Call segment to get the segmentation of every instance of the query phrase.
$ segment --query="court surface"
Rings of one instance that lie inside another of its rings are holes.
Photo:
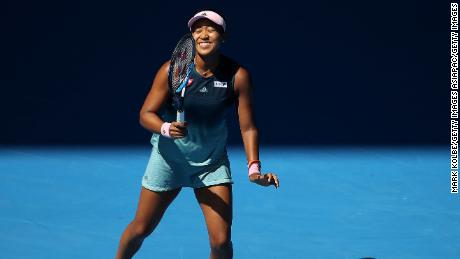
[[[229,153],[234,181],[234,218],[232,238],[234,245],[234,259],[273,258],[375,258],[379,259],[392,258],[416,259],[425,258],[460,258],[458,239],[460,228],[460,195],[450,194],[450,163],[449,148],[417,147],[312,147],[308,148],[284,147],[262,147],[260,152],[264,170],[274,171],[280,178],[280,189],[266,188],[248,182],[245,164],[245,154],[241,148],[231,147]],[[122,232],[134,215],[142,178],[150,153],[150,146],[139,147],[0,147],[0,258],[113,258]],[[136,258],[208,258],[209,250],[206,227],[200,209],[191,189],[185,188],[171,206],[155,231],[144,243]]]

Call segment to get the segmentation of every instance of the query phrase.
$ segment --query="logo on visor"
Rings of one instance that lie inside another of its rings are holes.
[[[200,15],[204,16],[207,16],[206,12],[204,12]]]

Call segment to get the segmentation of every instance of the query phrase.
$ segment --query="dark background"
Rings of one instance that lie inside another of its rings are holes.
[[[189,1],[9,1],[2,12],[5,28],[2,39],[1,112],[0,144],[77,144],[81,145],[118,144],[148,144],[151,134],[139,125],[138,115],[158,67],[168,59],[176,42],[188,29],[186,25],[189,18],[199,10],[209,8],[221,10],[227,19],[229,35],[222,52],[238,61],[250,70],[255,87],[255,109],[262,144],[307,145],[447,145],[449,141],[450,110],[449,71],[450,3],[446,1],[335,1],[316,3],[297,1],[268,2],[234,1],[217,2]],[[231,129],[230,144],[242,143],[234,113],[229,123]]]

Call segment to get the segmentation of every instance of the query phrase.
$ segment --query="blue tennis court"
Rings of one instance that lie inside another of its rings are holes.
[[[232,235],[235,258],[406,258],[460,258],[460,247],[457,243],[460,226],[459,196],[450,194],[449,148],[423,147],[306,147],[262,147],[263,169],[273,170],[280,176],[280,189],[264,188],[247,181],[245,154],[241,148],[231,147],[229,153],[234,181],[234,219]],[[149,147],[18,147],[11,146],[0,148],[0,242],[1,258],[113,258],[122,232],[134,215],[139,195],[141,179],[150,153]],[[209,258],[208,238],[204,219],[191,189],[185,188],[169,208],[157,229],[145,242],[135,258]]]

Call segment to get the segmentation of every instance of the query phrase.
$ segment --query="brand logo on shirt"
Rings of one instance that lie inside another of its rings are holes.
[[[227,82],[215,81],[214,82],[214,87],[227,88]]]
[[[208,91],[206,87],[205,86],[203,87],[198,91],[202,93],[207,93]]]

